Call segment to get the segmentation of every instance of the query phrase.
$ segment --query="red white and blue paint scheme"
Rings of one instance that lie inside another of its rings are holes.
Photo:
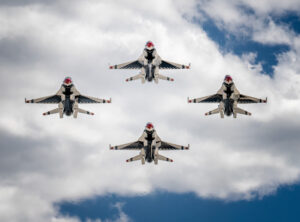
[[[94,97],[82,95],[79,92],[75,87],[72,81],[71,77],[66,77],[63,82],[63,83],[57,93],[53,95],[48,96],[35,99],[27,100],[25,97],[25,103],[41,103],[50,104],[48,103],[58,104],[58,108],[51,110],[47,112],[43,113],[43,115],[48,115],[58,113],[61,119],[62,118],[64,114],[68,116],[73,115],[74,118],[77,118],[78,113],[82,113],[90,115],[94,115],[94,113],[82,109],[78,107],[78,104],[87,103],[111,103],[111,98],[110,100],[100,99]]]
[[[145,81],[151,82],[154,80],[155,83],[158,83],[158,79],[170,81],[174,81],[174,79],[160,74],[159,71],[161,69],[189,69],[191,65],[183,65],[163,60],[161,58],[157,53],[156,49],[154,48],[154,44],[150,41],[149,40],[146,44],[142,54],[137,60],[132,61],[117,65],[110,66],[109,68],[112,69],[139,69],[141,70],[139,74],[135,76],[126,79],[126,81],[131,81],[135,80],[140,79],[142,83],[145,83]]]
[[[240,93],[237,89],[230,75],[226,75],[224,79],[224,81],[221,87],[216,94],[199,98],[191,99],[188,98],[188,103],[219,103],[219,107],[215,109],[204,114],[206,115],[210,115],[219,113],[222,119],[223,117],[224,119],[224,115],[229,116],[233,115],[234,118],[236,118],[238,114],[249,115],[250,117],[251,113],[236,106],[239,104],[263,103],[267,103],[267,98],[265,99],[261,99],[245,95]]]
[[[169,162],[173,162],[173,160],[167,157],[163,156],[158,153],[159,150],[188,150],[189,148],[189,144],[188,146],[184,146],[178,145],[163,141],[160,138],[157,134],[152,123],[147,123],[144,131],[140,138],[136,141],[121,145],[115,146],[110,146],[111,151],[112,150],[140,150],[140,154],[131,158],[126,160],[126,162],[130,162],[140,160],[142,164],[145,164],[145,161],[149,162],[150,164],[153,160],[155,164],[158,164],[158,160],[161,160]]]

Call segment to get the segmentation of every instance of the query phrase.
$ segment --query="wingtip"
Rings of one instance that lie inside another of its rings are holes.
[[[113,66],[109,66],[109,69],[113,69]]]

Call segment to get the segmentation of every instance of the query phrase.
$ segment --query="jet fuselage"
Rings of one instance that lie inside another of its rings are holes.
[[[144,66],[145,74],[146,74],[145,76],[145,80],[147,80],[149,82],[153,82],[151,81],[155,78],[154,77],[155,66],[151,64],[146,65]]]
[[[225,85],[225,90],[223,92],[223,102],[222,100],[224,113],[227,116],[231,116],[233,114],[233,110],[234,100],[232,99],[232,95],[234,91],[232,89],[233,83],[227,84],[228,83],[223,83],[224,87]]]
[[[154,78],[155,72],[155,68],[156,68],[154,64],[153,66],[153,61],[155,58],[153,55],[153,53],[154,49],[150,50],[146,50],[147,53],[145,57],[147,60],[147,65],[144,66],[145,73],[146,75],[145,74],[145,79],[149,82],[151,82]]]
[[[155,139],[153,135],[153,132],[155,131],[149,131],[145,130],[145,131],[147,135],[145,139],[146,139],[147,143],[146,147],[144,147],[145,151],[145,160],[150,163],[154,160],[154,152],[153,148],[154,148],[156,144],[153,144],[154,139]]]
[[[63,110],[64,114],[66,114],[68,116],[72,115],[73,111],[74,100],[71,100],[71,96],[73,93],[71,89],[72,89],[73,85],[66,86],[68,85],[63,85],[64,89],[63,94],[65,95],[65,99],[66,100],[62,101],[64,109]]]

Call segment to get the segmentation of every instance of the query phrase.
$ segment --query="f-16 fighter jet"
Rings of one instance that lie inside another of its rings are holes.
[[[142,83],[145,83],[146,79],[150,83],[153,79],[157,84],[159,79],[170,81],[174,81],[174,79],[163,75],[159,74],[159,69],[189,69],[191,65],[188,65],[188,66],[162,60],[160,56],[158,55],[153,43],[150,41],[148,41],[142,54],[137,60],[117,65],[111,66],[110,65],[110,69],[139,69],[141,70],[139,74],[130,78],[126,79],[126,81],[130,81],[140,79]]]
[[[262,99],[256,98],[241,94],[240,93],[235,86],[230,75],[226,75],[223,83],[221,87],[216,94],[204,97],[193,99],[189,99],[188,97],[188,103],[214,103],[212,102],[219,103],[219,107],[209,112],[205,113],[205,115],[210,115],[219,113],[222,119],[223,117],[224,119],[224,113],[226,114],[225,115],[229,116],[233,114],[233,117],[236,118],[238,114],[251,115],[251,113],[238,107],[237,108],[238,103],[246,104],[249,103],[267,103],[267,97],[266,99]]]
[[[157,134],[152,123],[147,123],[147,124],[144,131],[142,135],[137,141],[117,146],[110,146],[110,149],[115,150],[140,150],[140,154],[129,159],[125,161],[128,162],[135,161],[140,159],[142,164],[145,164],[145,160],[150,163],[151,163],[153,160],[156,165],[158,162],[158,160],[162,160],[170,162],[173,162],[173,160],[159,154],[158,153],[159,150],[185,150],[189,149],[189,144],[187,147],[166,142],[162,141],[158,135]]]
[[[65,115],[69,116],[73,114],[73,118],[77,118],[78,113],[82,113],[90,115],[94,115],[94,113],[84,110],[78,107],[78,104],[83,103],[111,103],[111,99],[109,100],[100,99],[88,96],[81,95],[77,89],[75,87],[72,81],[71,77],[66,77],[63,82],[62,86],[61,87],[56,94],[36,99],[28,100],[25,97],[25,103],[51,103],[58,104],[58,108],[51,110],[47,112],[43,113],[43,115],[48,115],[52,114],[59,113],[60,118],[63,118],[63,114],[67,114]]]

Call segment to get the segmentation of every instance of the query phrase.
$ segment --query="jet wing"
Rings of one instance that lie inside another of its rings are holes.
[[[110,69],[140,69],[144,66],[137,60],[133,61],[117,65],[110,66]]]
[[[188,99],[188,102],[191,103],[206,103],[221,102],[222,100],[222,95],[220,94],[215,94],[213,95],[208,96],[192,99]]]
[[[184,65],[171,62],[163,60],[162,61],[160,65],[159,64],[159,69],[188,69],[191,67],[189,66]]]
[[[246,104],[253,103],[267,103],[267,97],[266,99],[262,99],[249,96],[241,94],[240,95],[240,96],[238,100],[238,103],[242,103]]]
[[[113,150],[138,150],[142,149],[144,145],[143,146],[143,142],[139,141],[134,141],[136,142],[133,142],[121,145],[115,146],[110,146],[110,149]]]
[[[187,150],[189,149],[189,145],[187,146],[183,146],[170,143],[162,141],[159,143],[161,143],[160,147],[157,148],[160,150]]]
[[[35,99],[27,100],[25,97],[25,103],[54,103],[56,104],[61,102],[61,96],[57,95],[50,95],[52,96],[48,96]]]
[[[89,96],[79,95],[77,96],[76,97],[77,101],[78,99],[78,103],[111,103],[111,99],[109,100],[101,99]]]

